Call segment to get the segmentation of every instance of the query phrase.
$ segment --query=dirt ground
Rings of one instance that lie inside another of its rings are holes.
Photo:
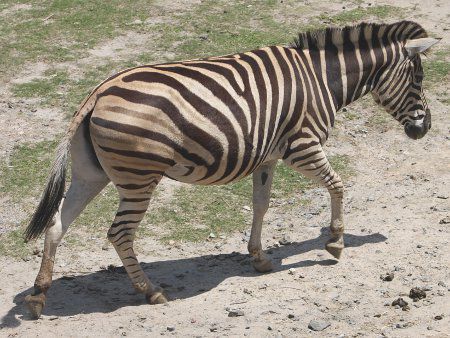
[[[346,250],[338,263],[324,249],[330,215],[328,192],[320,188],[308,190],[305,197],[311,199],[311,204],[286,210],[274,202],[266,215],[263,234],[263,242],[275,264],[274,272],[264,274],[255,273],[251,265],[246,249],[247,232],[196,244],[188,243],[165,245],[152,238],[140,239],[138,245],[150,250],[138,257],[152,281],[164,287],[172,301],[163,305],[148,306],[141,295],[136,295],[113,249],[102,250],[102,243],[87,250],[75,252],[63,243],[57,252],[54,279],[41,320],[31,320],[25,309],[24,298],[30,292],[41,261],[37,255],[26,261],[0,256],[0,336],[109,336],[142,336],[165,335],[171,336],[298,336],[345,337],[349,336],[428,337],[450,337],[450,252],[449,248],[450,198],[450,115],[447,106],[436,99],[437,91],[449,94],[449,82],[443,82],[437,90],[427,92],[434,125],[427,136],[417,141],[409,140],[395,120],[383,125],[366,123],[374,114],[380,112],[363,104],[355,104],[347,109],[358,116],[350,121],[339,114],[337,126],[327,144],[327,154],[349,154],[356,174],[345,182]],[[0,115],[1,155],[6,157],[16,143],[53,137],[65,124],[60,111],[39,109],[31,117],[18,121],[14,115],[14,109],[31,107],[33,102],[21,101],[13,102],[13,108],[6,108],[6,102],[12,102],[6,87],[1,92],[3,101]],[[417,20],[430,32],[443,38],[442,44],[449,44],[450,6],[446,1],[417,1]],[[311,320],[323,321],[330,326],[316,333],[308,328]],[[426,298],[415,301],[408,296],[412,288],[420,288],[426,292]],[[391,303],[401,296],[409,306],[403,309]],[[14,208],[1,209],[8,214],[4,219],[14,219]],[[392,282],[381,279],[388,273],[394,273]],[[410,1],[394,1],[397,6],[411,5]],[[102,44],[90,57],[94,59],[106,44]],[[163,189],[173,183],[163,182]],[[42,134],[36,126],[47,131]]]

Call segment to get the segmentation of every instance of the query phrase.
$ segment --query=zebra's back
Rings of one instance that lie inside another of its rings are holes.
[[[290,49],[283,47],[269,47],[259,50],[228,56],[135,68],[121,73],[99,87],[99,97],[91,118],[91,133],[97,153],[110,176],[136,175],[153,170],[159,171],[172,178],[180,181],[201,184],[223,184],[242,178],[254,171],[262,163],[282,156],[280,142],[285,135],[284,131],[294,109],[292,93],[293,81],[292,66],[288,67]],[[120,172],[115,168],[120,161]]]

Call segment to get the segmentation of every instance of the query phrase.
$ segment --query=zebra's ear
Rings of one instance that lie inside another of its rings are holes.
[[[442,39],[430,38],[420,38],[418,39],[406,40],[405,48],[407,51],[409,56],[412,57],[416,55],[417,54],[422,53],[429,49],[432,46],[439,42]]]

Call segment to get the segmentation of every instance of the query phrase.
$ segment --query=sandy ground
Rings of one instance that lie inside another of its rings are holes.
[[[433,128],[423,140],[410,141],[395,121],[383,126],[366,125],[367,120],[378,111],[356,104],[349,108],[358,118],[349,122],[340,114],[337,127],[327,146],[328,154],[348,154],[357,174],[345,182],[346,249],[340,261],[336,262],[324,249],[330,212],[328,192],[319,188],[308,191],[305,197],[311,199],[311,204],[294,208],[289,212],[274,202],[267,215],[263,235],[263,242],[275,264],[275,270],[267,274],[257,274],[252,268],[246,250],[246,235],[241,233],[199,244],[164,245],[151,238],[140,239],[138,245],[149,249],[138,257],[152,281],[166,289],[172,301],[164,305],[152,306],[145,304],[143,296],[135,294],[124,271],[113,249],[103,250],[97,242],[89,250],[74,252],[63,243],[57,253],[54,280],[42,318],[36,321],[30,319],[23,302],[25,295],[29,294],[41,260],[36,255],[29,261],[16,261],[10,258],[0,257],[0,336],[144,336],[163,335],[186,336],[330,336],[446,337],[450,335],[450,252],[449,248],[450,196],[449,108],[438,101],[434,92],[428,96],[433,116]],[[418,10],[422,15],[419,21],[430,31],[445,38],[443,43],[449,44],[448,23],[449,8],[442,0],[418,3]],[[37,124],[50,130],[62,120],[52,112],[50,121],[43,115],[34,114],[31,120],[13,126],[32,140],[39,135],[27,133]],[[311,320],[325,321],[330,326],[319,332],[313,332],[307,327]],[[425,290],[426,298],[415,301],[408,296],[414,286]],[[391,305],[399,296],[409,303],[406,311]],[[7,128],[5,123],[15,120],[5,112],[0,123],[0,136]],[[24,141],[14,133],[12,143],[5,142],[4,152],[8,153],[14,143]],[[449,83],[443,83],[438,92],[449,92]],[[381,280],[386,273],[393,273],[393,281]],[[285,245],[278,244],[287,235],[292,243]],[[230,310],[240,310],[238,317],[230,317]],[[17,102],[17,106],[31,103]]]

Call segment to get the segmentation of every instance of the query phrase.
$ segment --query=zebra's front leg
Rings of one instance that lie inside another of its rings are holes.
[[[272,263],[266,256],[262,249],[261,240],[261,235],[263,218],[269,206],[270,194],[274,170],[277,162],[274,161],[269,163],[261,165],[253,174],[253,219],[251,233],[248,248],[250,255],[254,258],[253,263],[254,268],[259,272],[267,272],[273,269]]]
[[[153,304],[158,304],[167,302],[162,289],[153,285],[141,267],[139,262],[136,257],[133,247],[135,232],[137,228],[144,216],[149,204],[150,199],[150,195],[146,194],[132,195],[125,195],[128,197],[123,197],[121,193],[121,199],[118,211],[115,218],[114,222],[108,232],[108,239],[113,245],[122,262],[125,269],[134,287],[137,292],[145,294],[148,303]]]
[[[330,224],[331,236],[326,245],[326,250],[338,260],[340,258],[344,245],[344,241],[343,236],[344,232],[343,209],[343,185],[341,179],[338,174],[334,171],[322,150],[318,151],[310,151],[311,156],[305,155],[299,156],[291,155],[290,158],[284,160],[285,163],[305,176],[326,187],[331,197],[331,222]],[[297,162],[296,159],[302,159]]]

